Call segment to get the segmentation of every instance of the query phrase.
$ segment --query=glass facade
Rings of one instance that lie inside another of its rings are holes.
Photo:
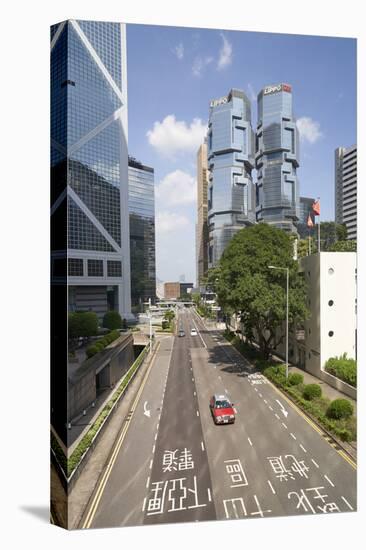
[[[258,117],[256,137],[256,157],[257,179],[256,199],[257,205],[257,221],[265,221],[287,231],[296,232],[296,227],[299,216],[299,187],[296,170],[299,165],[299,138],[292,106],[292,88],[287,84],[280,84],[272,86],[267,86],[258,94]]]
[[[207,137],[209,178],[208,191],[208,222],[209,230],[208,263],[209,267],[216,265],[229,241],[237,231],[255,222],[255,188],[253,184],[251,175],[254,164],[254,133],[251,126],[251,110],[249,100],[241,90],[232,89],[228,96],[212,101],[210,106],[209,125]]]
[[[113,277],[118,288],[116,305],[123,316],[130,314],[130,273],[128,217],[128,164],[127,141],[127,88],[125,54],[125,26],[118,23],[68,20],[51,28],[51,194],[55,220],[61,207],[66,211],[66,220],[63,224],[63,243],[58,239],[68,260],[68,287],[85,285],[107,295],[107,277]],[[90,300],[89,309],[93,303],[92,291],[88,293]],[[80,288],[72,291],[77,299]]]
[[[131,276],[131,305],[133,314],[143,310],[143,302],[147,302],[150,297],[153,304],[155,302],[156,294],[155,238],[155,213],[154,190],[154,169],[144,165],[132,158],[129,158],[129,204],[130,238]]]

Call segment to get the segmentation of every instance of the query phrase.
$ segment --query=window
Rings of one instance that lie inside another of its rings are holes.
[[[69,258],[68,261],[68,275],[71,276],[83,276],[83,260],[79,258]]]
[[[333,306],[334,302],[333,300],[329,300],[328,303],[329,306]]]
[[[108,259],[107,264],[107,273],[108,277],[121,277],[122,275],[121,261],[109,261]]]
[[[334,273],[334,269],[333,268],[329,268],[328,271],[329,275],[333,275]]]
[[[91,277],[103,277],[103,261],[101,260],[88,260],[88,276]]]
[[[329,331],[328,333],[329,337],[333,337],[334,333],[334,331]]]

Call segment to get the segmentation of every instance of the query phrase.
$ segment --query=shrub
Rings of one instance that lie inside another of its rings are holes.
[[[334,399],[329,406],[326,412],[326,414],[329,418],[336,419],[349,418],[353,413],[353,406],[351,402],[346,399]]]
[[[69,314],[68,319],[68,326],[69,338],[87,337],[96,335],[98,330],[98,318],[95,312],[88,311],[86,312],[74,312]]]
[[[162,323],[162,328],[163,330],[169,328],[169,323],[170,325],[169,321],[165,320],[163,320]]]
[[[316,384],[306,384],[303,391],[303,398],[309,401],[321,397],[322,393],[322,391],[320,385]]]
[[[98,347],[95,345],[90,345],[86,350],[86,354],[88,358],[89,358],[96,354],[100,351]]]
[[[304,378],[302,374],[298,373],[290,373],[288,379],[288,381],[289,385],[294,386],[298,385],[303,383]]]
[[[356,360],[351,358],[347,358],[347,354],[345,352],[342,356],[329,358],[325,365],[325,370],[329,373],[336,377],[353,386],[356,387],[357,383],[357,364]]]
[[[123,328],[122,327],[122,319],[118,311],[111,310],[111,311],[106,312],[103,318],[103,327],[110,329],[110,330]]]

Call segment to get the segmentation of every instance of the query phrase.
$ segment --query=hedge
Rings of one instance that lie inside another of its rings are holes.
[[[347,354],[345,352],[342,356],[329,358],[325,364],[325,371],[342,380],[355,388],[357,385],[357,364],[356,360],[351,358],[347,358]]]
[[[295,386],[303,383],[304,378],[302,374],[298,373],[289,373],[288,379],[288,383],[292,386]]]
[[[111,310],[106,312],[103,318],[103,327],[110,329],[110,330],[123,328],[122,327],[122,320],[121,316],[118,311]]]
[[[89,346],[86,350],[86,354],[88,358],[92,357],[92,356],[101,351],[113,341],[117,339],[120,335],[120,333],[118,330],[114,330],[109,333]]]

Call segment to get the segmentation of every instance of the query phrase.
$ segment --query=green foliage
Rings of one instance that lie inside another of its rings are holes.
[[[303,396],[306,400],[311,401],[315,399],[320,398],[322,394],[322,392],[321,388],[319,384],[306,384],[303,390]]]
[[[240,230],[232,239],[222,255],[219,265],[215,270],[215,288],[218,297],[218,301],[224,312],[233,311],[240,313],[245,335],[251,340],[254,330],[258,335],[258,341],[263,358],[268,358],[274,347],[282,341],[285,335],[281,333],[278,338],[278,333],[282,331],[286,314],[286,272],[268,269],[269,264],[284,268],[289,268],[289,322],[293,323],[305,320],[309,314],[306,305],[306,284],[304,279],[298,272],[298,264],[293,259],[293,243],[291,238],[286,232],[264,223],[259,223],[251,227]]]
[[[114,330],[109,333],[89,346],[86,350],[86,354],[88,358],[92,357],[92,356],[101,351],[113,341],[117,339],[120,335],[120,333],[118,330]]]
[[[168,328],[169,328],[170,323],[168,322],[170,321],[164,320],[162,322],[162,329],[164,330]]]
[[[357,252],[357,245],[356,241],[352,240],[346,240],[342,241],[339,241],[333,244],[329,249],[329,251],[336,252]]]
[[[96,335],[98,330],[98,318],[96,313],[91,311],[85,312],[77,312],[69,313],[68,318],[68,333],[70,339],[75,338],[84,337],[88,337]]]
[[[351,358],[347,358],[347,354],[345,352],[342,356],[329,358],[325,364],[325,371],[333,375],[356,388],[357,385],[357,364],[356,360]]]
[[[321,251],[330,251],[334,244],[339,241],[343,241],[347,239],[347,227],[343,224],[338,224],[334,222],[320,222],[320,229]]]
[[[298,373],[289,373],[288,380],[289,385],[293,386],[298,385],[303,383],[304,378],[302,374]]]
[[[170,323],[175,317],[174,311],[172,310],[167,310],[164,315],[164,319]]]
[[[86,350],[86,354],[88,358],[89,358],[98,353],[101,350],[95,345],[90,345]]]
[[[103,318],[103,327],[110,329],[110,330],[123,328],[122,327],[122,319],[118,311],[111,310],[106,312]]]
[[[334,399],[329,406],[325,414],[330,418],[337,419],[347,418],[353,415],[353,406],[351,402],[346,399]]]

